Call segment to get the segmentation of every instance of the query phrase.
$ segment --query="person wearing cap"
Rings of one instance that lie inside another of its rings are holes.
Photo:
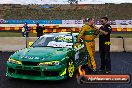
[[[25,37],[29,37],[29,31],[30,31],[28,26],[27,23],[25,23],[22,29],[22,36]]]
[[[101,63],[100,72],[107,73],[109,73],[107,74],[111,73],[111,66],[110,51],[110,34],[112,29],[109,23],[108,22],[108,18],[106,17],[102,17],[100,21],[101,21],[102,26],[99,28],[99,33],[100,31],[99,36],[99,54],[100,52]]]
[[[39,37],[43,35],[43,27],[38,25],[40,24],[39,23],[35,24],[37,25],[36,29],[37,35],[37,37]]]
[[[82,39],[86,48],[87,52],[90,57],[89,59],[88,57],[88,67],[94,72],[96,72],[96,63],[94,58],[95,52],[95,39],[96,35],[95,34],[97,29],[96,28],[94,25],[94,19],[92,18],[88,18],[90,19],[86,20],[85,25],[83,25],[78,35],[77,41],[80,42],[80,39]]]

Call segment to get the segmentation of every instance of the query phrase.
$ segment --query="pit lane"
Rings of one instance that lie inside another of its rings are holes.
[[[89,84],[79,85],[77,82],[76,78],[69,79],[60,81],[33,81],[29,80],[13,79],[9,79],[5,76],[6,70],[6,62],[10,55],[14,53],[12,52],[0,52],[0,88],[131,88],[132,86],[132,82],[131,82],[128,84]],[[128,75],[132,76],[132,53],[125,53],[119,52],[121,53],[111,53],[112,65],[112,73],[115,74],[130,74]],[[98,69],[100,65],[100,62],[99,53],[96,53],[95,56],[97,64]]]

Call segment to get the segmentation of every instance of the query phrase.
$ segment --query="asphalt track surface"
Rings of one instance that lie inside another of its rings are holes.
[[[6,70],[6,62],[10,55],[14,53],[10,52],[0,52],[0,88],[132,88],[132,82],[131,82],[128,84],[107,84],[109,83],[105,84],[89,84],[79,85],[77,82],[76,78],[69,79],[60,81],[34,81],[28,80],[14,79],[10,79],[6,78],[5,74]],[[132,53],[111,53],[112,67],[112,74],[130,74],[128,75],[132,76]],[[97,62],[97,66],[99,69],[100,62],[99,53],[96,53],[95,56]]]

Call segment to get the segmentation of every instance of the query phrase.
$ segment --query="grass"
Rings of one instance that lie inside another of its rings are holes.
[[[16,32],[0,32],[0,37],[22,37],[22,33]],[[29,33],[29,36],[32,37],[36,37],[37,36],[36,33]]]
[[[22,34],[19,32],[9,32],[5,31],[7,32],[0,32],[0,37],[22,37]],[[111,34],[111,38],[115,38],[119,36],[121,36],[125,38],[132,38],[132,34],[130,33],[128,34],[122,33],[120,34]],[[32,37],[36,37],[36,33],[29,33],[29,36]]]
[[[124,38],[132,38],[132,34],[111,34],[111,38],[115,38],[119,36],[123,37]]]

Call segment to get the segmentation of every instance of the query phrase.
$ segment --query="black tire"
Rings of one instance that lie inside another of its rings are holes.
[[[87,80],[84,76],[79,76],[77,80],[77,83],[81,85],[86,83],[86,79]]]

